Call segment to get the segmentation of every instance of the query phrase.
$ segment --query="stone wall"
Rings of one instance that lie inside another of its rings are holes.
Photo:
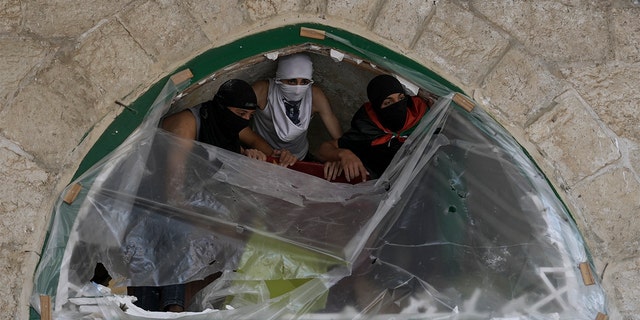
[[[609,295],[611,319],[640,319],[640,258],[639,247],[640,223],[634,223],[640,206],[640,89],[640,2],[632,0],[447,1],[335,0],[277,1],[259,0],[215,1],[130,0],[94,1],[0,0],[0,179],[0,214],[2,219],[0,247],[2,287],[0,291],[0,313],[26,320],[33,276],[54,201],[75,172],[81,159],[122,108],[113,101],[132,102],[154,82],[205,50],[269,28],[300,22],[315,22],[348,30],[395,50],[436,71],[468,92],[526,147],[557,188],[571,210],[592,251],[598,272]]]

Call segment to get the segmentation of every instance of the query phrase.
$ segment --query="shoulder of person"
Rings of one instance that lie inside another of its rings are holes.
[[[258,80],[253,83],[252,86],[254,89],[257,88],[261,88],[266,87],[267,90],[269,85],[269,80],[265,79],[260,79],[262,80]]]
[[[318,86],[314,85],[312,85],[312,100],[314,112],[318,112],[320,107],[325,109],[330,106],[329,105],[329,101],[324,92],[323,89]]]
[[[172,132],[176,133],[181,132],[195,130],[196,123],[196,119],[191,110],[186,109],[166,117],[161,121],[161,127],[166,130]]]
[[[323,89],[319,86],[315,84],[313,84],[311,85],[312,91],[312,93],[315,94],[317,93],[325,95],[324,94],[324,93]]]

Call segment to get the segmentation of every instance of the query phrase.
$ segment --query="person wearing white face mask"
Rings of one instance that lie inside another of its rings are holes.
[[[307,137],[308,128],[313,114],[318,114],[332,138],[337,139],[342,135],[342,130],[325,94],[319,87],[313,85],[312,75],[313,71],[312,62],[309,56],[305,54],[293,54],[279,59],[275,78],[254,82],[253,87],[257,97],[258,109],[254,116],[252,128],[254,132],[246,132],[240,139],[252,140],[251,134],[257,134],[266,140],[269,144],[281,157],[292,155],[299,160],[312,160],[313,158],[309,153],[309,143]]]

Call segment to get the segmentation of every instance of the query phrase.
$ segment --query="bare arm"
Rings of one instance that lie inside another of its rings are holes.
[[[252,149],[256,149],[264,153],[265,155],[270,156],[273,154],[274,150],[264,139],[253,131],[249,126],[239,132],[239,137],[242,144]]]
[[[196,136],[196,120],[191,111],[187,110],[183,110],[164,119],[161,124],[162,128],[174,134],[183,138],[188,139],[195,140]]]
[[[325,94],[320,88],[316,87],[312,87],[313,93],[313,103],[312,112],[319,114],[327,130],[333,139],[337,139],[341,137],[343,132],[341,127],[337,118],[333,112],[329,102]]]
[[[164,119],[161,124],[162,128],[182,138],[177,140],[177,143],[167,150],[166,189],[167,201],[170,203],[180,203],[183,199],[179,191],[183,189],[184,179],[184,166],[187,156],[192,149],[196,135],[196,120],[190,110],[183,110]]]

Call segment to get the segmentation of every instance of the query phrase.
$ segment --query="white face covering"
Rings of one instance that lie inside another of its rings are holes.
[[[285,141],[292,141],[301,135],[306,134],[310,121],[312,108],[312,82],[304,85],[289,85],[281,82],[282,79],[306,79],[311,80],[313,71],[312,62],[309,56],[305,54],[293,54],[279,59],[275,80],[270,79],[270,87],[268,95],[268,104],[271,108],[273,114],[272,118],[275,130],[280,140]]]
[[[300,101],[305,95],[307,91],[311,86],[311,83],[304,85],[291,85],[285,84],[280,81],[276,80],[276,83],[284,98],[288,101]]]
[[[273,124],[279,139],[283,141],[291,141],[302,135],[306,134],[311,117],[312,105],[312,88],[311,84],[297,86],[293,85],[278,84],[279,81],[270,79],[270,87],[268,95],[268,106],[271,110]]]

